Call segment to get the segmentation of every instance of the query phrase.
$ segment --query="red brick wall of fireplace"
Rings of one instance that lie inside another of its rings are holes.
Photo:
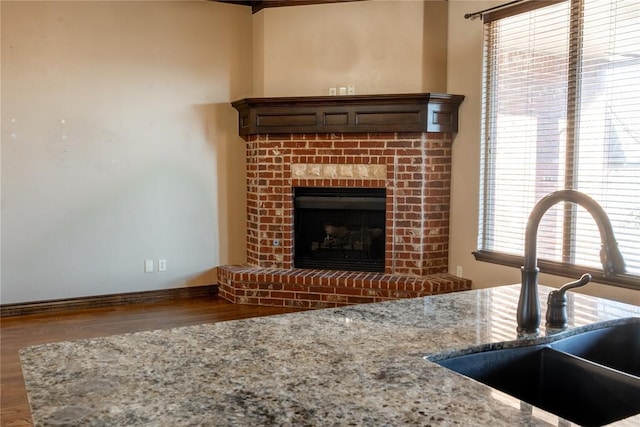
[[[293,268],[293,187],[353,187],[386,189],[385,274],[419,276],[446,272],[448,268],[448,252],[452,133],[388,133],[382,134],[336,134],[264,135],[252,136],[247,143],[247,263],[253,267],[287,269]]]
[[[234,303],[311,308],[324,308],[402,298],[417,297],[470,289],[472,281],[448,275],[448,252],[452,133],[423,133],[309,134],[266,135],[250,136],[247,142],[247,265],[218,267],[219,295]],[[378,273],[295,269],[293,265],[294,251],[294,220],[293,193],[295,187],[329,187],[384,188],[386,194],[385,273]]]

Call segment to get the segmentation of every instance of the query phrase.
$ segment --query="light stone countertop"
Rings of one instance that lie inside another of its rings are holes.
[[[253,426],[262,425],[292,426],[305,425],[337,426],[468,425],[512,426],[517,425],[559,425],[557,417],[423,359],[426,355],[463,350],[472,346],[511,346],[523,343],[517,340],[515,317],[520,285],[514,285],[420,298],[313,311],[42,345],[21,350],[21,359],[35,425]],[[640,307],[569,292],[570,327],[566,334],[591,323],[640,316]],[[614,425],[640,425],[640,414]],[[549,288],[540,287],[540,299],[544,308]],[[546,340],[543,324],[539,340]]]

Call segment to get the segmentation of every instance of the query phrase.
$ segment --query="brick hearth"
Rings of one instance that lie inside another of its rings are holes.
[[[466,279],[455,277],[448,274],[433,274],[421,277],[393,275],[378,273],[292,269],[288,270],[248,267],[250,266],[226,266],[219,268],[219,295],[233,303],[259,305],[310,308],[327,308],[355,304],[378,302],[395,299],[420,297],[470,289],[471,282]]]
[[[452,133],[419,132],[415,133],[317,134],[252,135],[247,138],[247,266],[222,266],[218,268],[219,292],[222,297],[236,303],[317,308],[420,296],[470,289],[471,281],[448,275],[449,210]],[[386,192],[385,273],[373,273],[294,269],[293,264],[294,249],[293,192],[295,187],[339,187],[384,188]]]

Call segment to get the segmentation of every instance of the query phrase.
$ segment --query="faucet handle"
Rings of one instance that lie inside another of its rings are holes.
[[[547,329],[564,329],[567,325],[567,319],[566,304],[567,300],[566,293],[567,290],[583,286],[590,282],[592,277],[589,273],[585,273],[578,280],[567,283],[557,290],[551,291],[548,296],[546,318],[546,325]]]
[[[568,283],[562,286],[557,292],[561,293],[563,296],[567,290],[583,286],[590,282],[592,278],[591,274],[587,273],[584,273],[578,280],[571,282]],[[565,299],[566,301],[566,296]]]

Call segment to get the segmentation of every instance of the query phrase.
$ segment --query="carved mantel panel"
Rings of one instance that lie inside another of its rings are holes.
[[[413,94],[333,96],[307,97],[249,98],[234,101],[232,105],[239,113],[239,135],[246,140],[250,135],[267,134],[359,133],[382,132],[441,132],[456,133],[458,128],[458,108],[465,97],[461,95],[426,93]]]

